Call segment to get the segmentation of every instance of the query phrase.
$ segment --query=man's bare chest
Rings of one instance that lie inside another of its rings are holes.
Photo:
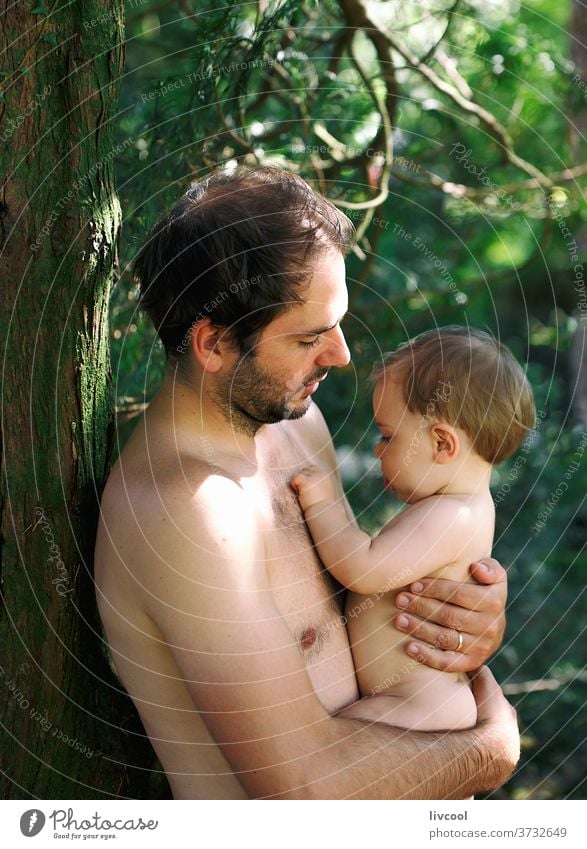
[[[294,463],[292,468],[271,476],[266,488],[261,526],[263,535],[268,579],[276,606],[289,628],[293,642],[303,658],[315,691],[327,709],[334,713],[357,697],[354,670],[342,609],[344,590],[323,567],[314,548],[295,494],[289,486],[289,481],[299,466]]]
[[[311,455],[302,442],[294,439],[284,439],[276,450],[263,456],[260,471],[253,483],[255,494],[251,493],[259,505],[259,524],[263,539],[268,577],[277,606],[298,640],[309,656],[316,655],[325,642],[324,636],[332,630],[331,620],[340,619],[342,608],[342,589],[324,568],[316,552],[295,493],[289,483],[293,475],[311,459]]]

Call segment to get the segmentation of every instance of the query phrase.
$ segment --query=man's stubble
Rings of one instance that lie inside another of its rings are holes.
[[[236,430],[252,436],[264,425],[276,423],[287,419],[295,420],[304,416],[311,404],[311,397],[291,400],[305,388],[326,375],[327,369],[321,368],[305,378],[297,375],[286,381],[278,375],[266,373],[260,366],[254,352],[244,353],[236,364],[232,372],[217,379],[212,398],[220,411]]]

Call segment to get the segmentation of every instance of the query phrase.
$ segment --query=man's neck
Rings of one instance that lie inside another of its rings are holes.
[[[255,433],[238,428],[238,421],[229,421],[201,383],[197,385],[179,377],[174,368],[170,365],[162,384],[149,408],[159,418],[164,418],[167,424],[172,430],[178,443],[204,437],[217,450],[255,462],[257,441],[269,425],[260,425]]]

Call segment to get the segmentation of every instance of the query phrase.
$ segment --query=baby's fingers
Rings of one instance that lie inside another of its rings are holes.
[[[290,479],[290,484],[291,488],[297,493],[301,492],[300,491],[307,482],[306,478],[301,474],[303,473],[299,473]]]
[[[303,486],[308,486],[315,478],[316,472],[322,471],[314,466],[309,466],[301,469],[291,478],[290,485],[296,490]]]

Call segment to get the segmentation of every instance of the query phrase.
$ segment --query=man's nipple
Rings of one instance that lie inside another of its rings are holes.
[[[307,627],[303,632],[300,638],[300,645],[303,651],[304,651],[312,647],[316,641],[317,637],[317,631],[312,627]]]

